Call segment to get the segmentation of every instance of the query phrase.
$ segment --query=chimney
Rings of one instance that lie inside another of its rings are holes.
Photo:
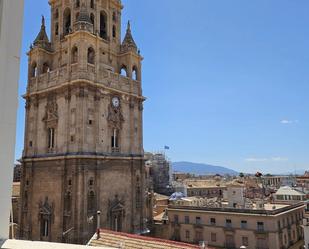
[[[100,218],[101,212],[99,211],[97,211],[97,239],[100,239]]]

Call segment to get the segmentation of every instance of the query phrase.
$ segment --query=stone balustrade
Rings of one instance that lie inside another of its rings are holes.
[[[87,66],[87,70],[80,69],[78,64],[72,64],[70,67],[66,66],[60,68],[56,70],[45,73],[29,79],[28,86],[28,93],[32,93],[48,89],[64,83],[78,80],[82,80],[89,81],[100,84],[113,89],[127,92],[138,95],[141,95],[141,82],[129,78],[100,67],[97,74],[95,65],[89,64]]]

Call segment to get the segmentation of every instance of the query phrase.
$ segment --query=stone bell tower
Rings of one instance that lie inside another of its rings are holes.
[[[24,149],[22,163],[20,238],[24,239],[60,242],[85,243],[95,232],[97,210],[101,211],[101,228],[132,233],[142,233],[145,228],[144,219],[144,171],[143,130],[142,123],[144,98],[142,94],[141,81],[141,64],[142,58],[132,37],[130,23],[128,23],[126,34],[121,43],[121,12],[123,7],[120,0],[50,0],[51,12],[51,40],[46,33],[44,16],[41,29],[29,51],[29,73],[27,91],[24,97],[26,101],[26,117]]]

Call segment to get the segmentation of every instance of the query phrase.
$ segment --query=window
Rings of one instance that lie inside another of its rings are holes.
[[[31,66],[30,76],[33,77],[37,77],[38,72],[37,71],[37,63],[35,62],[33,62]]]
[[[107,17],[106,13],[102,11],[100,14],[100,37],[104,39],[107,39]]]
[[[114,22],[117,22],[117,16],[115,11],[114,10],[112,18]]]
[[[93,48],[91,47],[89,48],[88,49],[88,54],[87,59],[88,57],[88,63],[90,64],[94,64],[95,62],[95,52]]]
[[[95,18],[93,12],[92,14],[91,12],[90,17],[91,22],[94,26]]]
[[[64,35],[66,35],[70,33],[71,29],[71,12],[69,8],[68,8],[64,11],[63,18],[63,23],[64,21],[63,25],[64,23],[63,28],[64,30],[63,31]]]
[[[230,219],[226,219],[226,227],[228,228],[232,228],[232,221]]]
[[[43,218],[41,222],[41,236],[44,237],[48,237],[49,235],[49,220],[47,218]]]
[[[93,121],[91,120],[89,120],[88,123],[90,125],[92,125]]]
[[[118,142],[118,131],[119,130],[115,129],[113,130],[113,134],[111,138],[111,144],[112,148],[117,148],[119,147]]]
[[[202,241],[203,239],[203,237],[202,232],[198,231],[196,231],[196,241]]]
[[[69,191],[65,196],[65,202],[64,207],[66,212],[70,212],[71,210],[71,201],[72,197],[71,199],[71,194]]]
[[[88,212],[93,212],[95,209],[95,195],[93,191],[90,191],[88,195],[88,205],[87,209],[88,207]]]
[[[59,33],[59,25],[57,22],[55,25],[55,35],[57,36]]]
[[[113,31],[112,29],[113,37],[114,38],[116,38],[116,27],[117,26],[113,25]]]
[[[201,217],[196,217],[196,224],[199,225],[201,224]]]
[[[249,245],[248,238],[249,237],[242,237],[242,245],[244,246],[248,246]]]
[[[75,45],[72,49],[71,62],[73,64],[78,62],[78,49]]]
[[[94,8],[94,0],[90,0],[90,6],[93,10]]]
[[[76,8],[79,8],[80,6],[80,0],[76,0],[75,5]]]
[[[269,245],[268,247],[266,239],[262,238],[258,238],[257,241],[257,249],[260,249],[269,248]]]
[[[281,228],[281,224],[279,220],[277,223],[278,229],[280,229]]]
[[[127,68],[127,67],[123,65],[120,70],[120,75],[125,76],[123,77],[128,77]]]
[[[48,63],[46,61],[43,65],[42,72],[43,74],[49,72],[50,72],[50,68]]]
[[[190,219],[189,216],[185,216],[185,224],[189,224],[190,223]]]
[[[216,219],[214,218],[210,218],[210,224],[212,225],[216,225]]]
[[[59,11],[60,10],[56,9],[54,14],[54,18],[57,19],[58,19],[59,15]]]
[[[187,229],[185,233],[186,239],[190,239],[190,231],[188,230]]]
[[[95,180],[91,179],[89,181],[89,186],[93,186],[94,185],[94,181]]]
[[[29,147],[32,147],[33,146],[33,142],[31,140],[29,143]]]
[[[217,233],[211,233],[211,242],[216,242],[217,241],[216,234]]]
[[[178,215],[174,215],[174,223],[177,224],[179,223],[179,216]]]
[[[28,193],[26,190],[24,193],[24,208],[27,209],[28,205]]]
[[[264,223],[262,222],[257,222],[257,230],[260,231],[264,231]]]
[[[55,129],[53,128],[49,128],[48,131],[48,147],[49,149],[53,149],[55,146]]]
[[[241,222],[241,227],[242,229],[246,229],[247,227],[247,221],[243,220]]]
[[[137,81],[138,79],[139,81],[138,75],[138,71],[136,66],[134,66],[132,70],[132,79]]]

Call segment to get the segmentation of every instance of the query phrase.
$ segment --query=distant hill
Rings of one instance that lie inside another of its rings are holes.
[[[224,167],[198,163],[186,162],[173,162],[172,165],[173,171],[188,173],[199,175],[219,174],[222,175],[226,174],[233,175],[238,175],[239,173],[231,169]]]

